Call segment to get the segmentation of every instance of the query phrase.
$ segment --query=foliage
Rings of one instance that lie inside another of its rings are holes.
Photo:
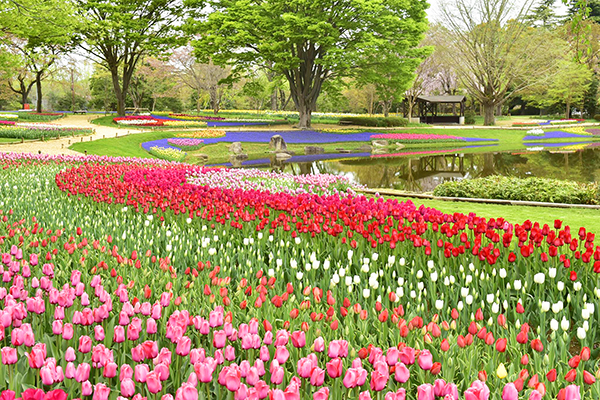
[[[128,95],[133,74],[141,60],[146,56],[159,55],[164,56],[166,52],[184,41],[177,29],[180,20],[187,9],[180,1],[158,0],[75,0],[77,15],[83,21],[77,31],[82,40],[81,45],[88,54],[109,71],[117,106],[117,111],[120,116],[125,115],[125,102]]]
[[[426,28],[425,9],[428,5],[422,0],[375,2],[332,1],[308,2],[301,0],[271,0],[255,3],[237,0],[208,1],[207,14],[201,18],[189,18],[188,31],[199,36],[193,43],[197,55],[203,61],[211,59],[218,65],[235,65],[234,74],[260,67],[284,75],[288,81],[292,99],[300,115],[299,127],[310,128],[311,115],[324,83],[333,78],[339,78],[354,75],[357,65],[376,65],[379,59],[385,59],[393,54],[405,57],[417,44]],[[379,57],[370,57],[374,53]]]
[[[600,121],[600,114],[596,114],[592,117],[597,121]]]
[[[600,199],[597,184],[586,184],[568,181],[540,178],[522,178],[498,176],[491,176],[483,178],[446,182],[436,187],[433,194],[437,196],[450,197],[481,198],[559,203],[576,204],[597,204]]]
[[[470,125],[476,124],[475,123],[475,112],[472,110],[466,110],[465,113],[465,124]]]
[[[380,127],[392,127],[407,126],[408,120],[404,118],[398,117],[357,117],[342,117],[339,121],[340,124],[353,125],[363,126]]]
[[[534,1],[530,0],[519,3],[514,0],[457,0],[453,8],[444,5],[443,12],[451,40],[452,63],[458,74],[462,83],[473,97],[483,106],[485,125],[494,125],[494,109],[509,98],[536,83],[550,79],[555,69],[556,61],[564,52],[555,33],[545,29],[530,29],[524,22],[524,18]]]

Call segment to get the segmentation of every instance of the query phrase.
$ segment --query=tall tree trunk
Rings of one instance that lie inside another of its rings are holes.
[[[36,112],[41,113],[42,111],[42,82],[41,75],[42,77],[42,72],[37,72],[36,75],[36,82],[35,80],[37,96]]]
[[[483,113],[484,119],[484,125],[489,126],[494,125],[495,123],[494,111],[495,105],[491,102],[482,102]]]
[[[383,112],[385,118],[389,117],[389,105],[387,100],[383,100],[385,101],[381,101],[382,108]]]
[[[125,116],[125,103],[124,94],[122,90],[120,85],[119,80],[118,68],[116,66],[110,69],[113,86],[117,102],[117,112],[118,116]]]
[[[496,107],[496,116],[502,116],[502,104],[498,104]]]
[[[298,128],[303,129],[309,129],[311,126],[311,120],[312,108],[308,108],[304,107],[304,109],[299,109],[299,121]]]
[[[566,119],[569,119],[570,117],[571,110],[571,106],[569,101],[567,101],[566,104],[566,111],[565,115]]]
[[[274,88],[271,94],[271,110],[276,111],[277,111],[278,107],[278,97],[277,88]]]

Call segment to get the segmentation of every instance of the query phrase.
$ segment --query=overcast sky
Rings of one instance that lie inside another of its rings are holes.
[[[428,0],[430,6],[427,11],[428,17],[430,22],[440,22],[442,15],[440,9],[441,3],[444,1],[453,1],[451,0]],[[568,8],[563,4],[561,0],[556,0],[554,4],[556,14],[561,15],[565,15]]]

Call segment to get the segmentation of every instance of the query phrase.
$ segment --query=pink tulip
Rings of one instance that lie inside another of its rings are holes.
[[[328,355],[330,358],[334,358],[338,357],[343,358],[348,356],[348,342],[344,340],[334,340],[330,342],[328,350]]]
[[[298,362],[297,371],[298,375],[302,378],[309,378],[311,374],[313,367],[313,361],[307,358],[301,358]]]
[[[213,336],[213,344],[215,348],[220,349],[225,347],[225,345],[227,338],[226,333],[222,330],[218,331],[214,331]]]
[[[48,367],[43,366],[40,370],[40,376],[43,384],[49,386],[53,384],[54,382],[54,374],[52,370]]]
[[[177,344],[176,349],[176,354],[180,355],[181,356],[186,356],[189,354],[191,345],[191,340],[188,336],[183,336],[179,341]]]
[[[541,400],[542,398],[542,394],[536,390],[534,390],[530,393],[529,400]]]
[[[518,391],[515,386],[516,385],[512,382],[508,382],[504,387],[502,393],[502,400],[518,400]]]
[[[395,365],[395,373],[394,377],[397,382],[403,383],[407,382],[410,377],[410,372],[404,363],[401,362]]]
[[[343,371],[343,367],[342,360],[339,358],[334,358],[326,364],[327,371],[328,375],[332,378],[337,378],[341,376],[342,376]]]
[[[435,397],[433,387],[431,384],[423,384],[417,387],[417,399],[420,400],[435,400]]]
[[[142,383],[146,382],[147,376],[149,372],[149,366],[146,364],[137,364],[134,369],[135,371],[134,375],[135,377],[135,381],[138,382]]]
[[[358,377],[358,370],[355,368],[349,368],[346,372],[346,373],[343,380],[343,384],[346,388],[350,389],[351,388],[355,388]]]
[[[120,371],[119,380],[122,381],[125,379],[131,379],[133,376],[134,372],[132,368],[129,364],[123,364],[121,367]]]
[[[358,400],[372,400],[372,398],[369,391],[364,391],[359,394]]]
[[[104,367],[103,376],[107,378],[111,378],[115,377],[117,372],[118,366],[116,363],[112,362],[107,362],[105,366]]]
[[[81,392],[83,396],[88,396],[92,395],[93,391],[93,387],[90,381],[89,380],[85,380],[87,381],[82,382],[82,387]]]
[[[283,364],[288,360],[289,356],[289,352],[285,346],[280,346],[276,348],[275,357],[275,359],[280,363],[278,364]]]
[[[318,367],[315,367],[312,372],[310,376],[310,382],[312,386],[318,387],[323,385],[325,376],[325,370],[322,369]]]
[[[570,385],[565,388],[565,396],[564,400],[581,400],[580,389],[580,387],[576,385]]]
[[[107,400],[110,394],[110,390],[106,385],[102,383],[99,383],[94,386],[94,389],[93,400]]]
[[[490,390],[484,382],[478,380],[473,382],[471,386],[464,392],[465,400],[488,400],[490,394]]]
[[[384,390],[387,385],[389,374],[386,370],[384,374],[378,370],[374,370],[371,375],[371,383],[370,381],[371,390],[373,390],[378,392]]]
[[[121,395],[125,397],[130,397],[134,395],[135,393],[135,383],[132,379],[128,378],[126,378],[121,381]]]
[[[297,348],[301,348],[305,347],[306,343],[305,331],[296,331],[292,333],[291,337],[292,341],[292,345]]]
[[[123,327],[121,326],[115,326],[114,328],[114,332],[113,341],[116,343],[121,343],[125,341],[125,332]]]
[[[324,340],[322,337],[319,337],[315,339],[313,346],[313,348],[315,352],[319,353],[323,352],[325,347]]]
[[[155,371],[152,371],[147,374],[146,379],[146,384],[148,388],[148,389],[151,393],[155,394],[161,391],[162,389],[162,385],[158,375]]]
[[[88,380],[89,379],[90,371],[90,365],[87,363],[82,363],[77,366],[77,368],[75,374],[75,380],[78,382],[83,383],[83,382]]]
[[[419,355],[418,359],[418,363],[422,370],[430,370],[433,364],[433,360],[432,355],[428,350],[422,350]]]
[[[1,350],[2,364],[6,365],[10,365],[15,364],[18,360],[18,354],[16,348],[10,347],[3,347]]]
[[[328,400],[329,398],[329,394],[330,392],[328,387],[324,387],[320,389],[313,394],[313,400]]]
[[[284,371],[283,367],[276,367],[272,373],[271,376],[271,383],[278,385],[282,383],[284,375]]]
[[[228,361],[234,361],[235,359],[235,349],[233,346],[229,345],[225,348],[224,355],[225,359]]]
[[[415,360],[415,352],[413,348],[409,347],[404,347],[401,351],[399,356],[402,363],[406,365],[410,365],[414,364]]]

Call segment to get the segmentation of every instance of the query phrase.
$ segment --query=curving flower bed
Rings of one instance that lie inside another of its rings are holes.
[[[4,382],[2,398],[93,398],[97,400],[148,397],[183,400],[216,398],[257,399],[468,399],[598,398],[596,332],[600,250],[592,233],[555,222],[552,226],[481,218],[476,215],[450,214],[404,202],[359,196],[349,192],[322,195],[244,186],[243,179],[230,188],[224,186],[240,173],[152,160],[12,155],[1,155],[0,236],[2,365],[0,375]]]
[[[164,147],[154,146],[149,149],[149,151],[151,154],[161,159],[172,161],[180,162],[184,160],[187,154],[183,151],[179,149],[172,147]]]
[[[203,145],[203,139],[185,138],[169,138],[167,141],[168,144],[190,151],[200,149]]]

